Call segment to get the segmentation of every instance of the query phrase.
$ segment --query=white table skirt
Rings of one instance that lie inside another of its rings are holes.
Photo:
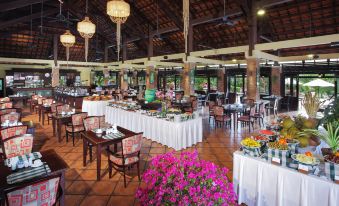
[[[82,112],[87,112],[88,114],[88,116],[101,116],[105,115],[106,106],[108,105],[109,100],[105,101],[90,101],[84,100],[82,106]]]
[[[240,152],[238,151],[233,154],[233,176],[234,188],[238,195],[238,203],[244,203],[250,206],[254,205],[263,206],[273,205],[278,206],[338,206],[339,202],[339,185],[321,178],[313,176],[302,174],[297,171],[279,166],[273,165],[262,160],[246,156],[245,156]]]
[[[152,117],[135,112],[126,111],[121,109],[107,106],[106,109],[106,122],[120,126],[130,130],[134,132],[143,132],[143,136],[147,138],[172,148],[179,150],[184,149],[202,141],[202,118],[197,118],[179,123],[171,122],[153,117]]]

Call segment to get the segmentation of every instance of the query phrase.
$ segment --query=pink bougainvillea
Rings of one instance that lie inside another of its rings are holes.
[[[226,174],[229,170],[226,168],[221,168],[210,161],[199,160],[197,151],[191,153],[187,152],[181,154],[180,158],[177,158],[173,153],[169,153],[157,156],[153,158],[150,164],[150,168],[143,174],[143,180],[147,185],[138,189],[136,195],[139,200],[141,205],[176,205],[180,206],[195,205],[204,205],[208,206],[223,205],[236,205],[236,196],[233,189],[233,185],[228,180]]]

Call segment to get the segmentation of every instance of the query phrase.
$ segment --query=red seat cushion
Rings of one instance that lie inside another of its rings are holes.
[[[242,116],[238,118],[238,121],[250,121],[250,117],[248,116]]]
[[[73,126],[74,130],[72,130],[72,126],[67,126],[66,129],[68,132],[77,132],[84,131],[84,126],[80,125],[78,126]]]
[[[123,165],[123,159],[112,155],[110,155],[110,160],[114,163],[118,165]],[[135,156],[136,157],[133,157],[125,158],[125,165],[131,164],[136,162],[140,159],[139,158]],[[119,155],[121,155],[121,152],[118,152]]]
[[[232,119],[228,116],[215,116],[215,120],[218,121],[222,121],[227,122],[225,121],[229,121]]]

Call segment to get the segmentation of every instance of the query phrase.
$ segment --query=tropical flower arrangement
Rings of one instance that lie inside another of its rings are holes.
[[[143,178],[147,186],[142,187],[137,190],[136,196],[139,200],[141,205],[176,205],[180,206],[195,205],[204,205],[208,206],[223,205],[236,205],[236,196],[234,192],[232,183],[229,182],[226,174],[229,170],[226,168],[221,168],[210,161],[199,160],[197,150],[191,153],[187,152],[181,154],[179,158],[172,153],[155,156],[150,163],[150,168],[144,173]]]

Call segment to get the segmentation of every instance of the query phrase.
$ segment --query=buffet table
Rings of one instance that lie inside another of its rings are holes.
[[[172,148],[179,150],[184,149],[202,141],[202,118],[198,117],[194,119],[181,122],[173,122],[161,119],[136,112],[128,111],[118,108],[111,107],[107,106],[106,109],[106,122],[120,126],[130,130],[137,133],[139,132],[143,132],[143,136],[147,138]]]
[[[241,151],[236,151],[233,155],[233,180],[234,188],[238,195],[238,204],[244,203],[249,206],[255,205],[259,205],[302,206],[317,206],[322,205],[333,206],[338,205],[339,199],[339,185],[325,179],[312,175],[308,175],[302,174],[295,170],[280,166],[276,166],[261,159],[248,156],[245,156]]]
[[[102,101],[104,100],[99,101],[95,101],[83,100],[82,107],[82,112],[87,112],[88,114],[88,116],[101,116],[105,115],[106,107],[107,106],[109,101],[112,101],[110,100]]]

